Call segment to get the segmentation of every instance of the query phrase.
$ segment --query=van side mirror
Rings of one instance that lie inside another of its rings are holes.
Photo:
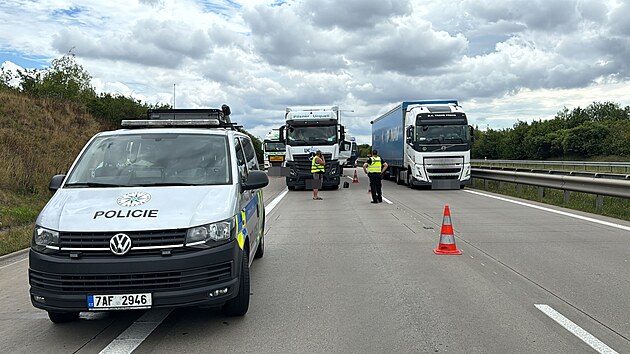
[[[255,171],[250,171],[245,182],[242,183],[242,190],[250,190],[255,189],[262,188],[268,185],[269,181],[268,177],[266,173],[262,171],[258,171],[254,170]]]
[[[53,176],[49,184],[49,188],[48,186],[49,191],[53,192],[53,193],[57,191],[61,186],[62,183],[66,176],[67,175],[56,175],[54,176]]]

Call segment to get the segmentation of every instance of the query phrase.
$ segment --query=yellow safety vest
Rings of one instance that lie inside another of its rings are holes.
[[[312,159],[311,173],[320,173],[318,172],[324,173],[325,171],[325,166],[317,163],[316,162],[317,155],[314,155]]]
[[[368,165],[368,173],[381,173],[381,158],[377,156],[372,156],[371,159],[371,163],[372,164]]]

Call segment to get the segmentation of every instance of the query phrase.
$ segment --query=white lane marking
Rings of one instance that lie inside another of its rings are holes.
[[[491,195],[475,191],[465,190],[466,192],[483,196],[512,203],[533,208],[554,213],[574,218],[592,222],[628,231],[630,231],[630,227],[588,217],[570,213],[545,207],[535,205],[506,198]]]
[[[162,310],[149,310],[132,324],[99,353],[102,354],[128,354],[133,352],[162,322],[174,309],[164,309]],[[265,215],[271,212],[284,197],[288,193],[288,189],[286,189],[265,208]]]
[[[382,198],[383,200],[384,201],[389,204],[394,204],[392,202],[384,197]]]
[[[534,304],[538,309],[562,326],[574,335],[593,348],[599,353],[606,354],[619,354],[617,352],[586,331],[576,324],[549,306],[542,304]]]
[[[348,178],[352,180],[354,180],[354,178],[350,176],[345,176]]]
[[[17,261],[16,261],[6,265],[0,267],[0,270],[14,265],[18,263],[22,262],[28,259],[28,257],[25,258]]]
[[[152,310],[148,311],[144,314],[116,338],[105,348],[99,354],[111,354],[132,353],[162,322],[172,311],[172,309],[163,309],[161,310]]]
[[[277,205],[286,195],[288,192],[288,188],[285,188],[283,192],[277,197],[272,201],[270,202],[268,206],[265,207],[265,216],[267,216]]]

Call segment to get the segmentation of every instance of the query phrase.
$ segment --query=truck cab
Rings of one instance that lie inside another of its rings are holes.
[[[339,124],[339,110],[338,106],[328,107],[301,108],[295,109],[290,107],[286,109],[285,124],[280,130],[280,137],[286,144],[285,166],[287,171],[286,183],[290,191],[299,188],[307,188],[307,181],[312,180],[311,161],[317,150],[321,150],[326,162],[323,180],[323,186],[335,189],[339,187],[342,170],[339,162],[340,147],[345,135],[344,127]]]
[[[279,128],[277,129],[273,129],[267,133],[263,142],[263,147],[264,167],[265,171],[271,167],[280,167],[284,164],[285,156],[285,146],[284,142],[280,140],[279,133]]]
[[[262,190],[268,183],[267,175],[260,170],[250,138],[229,120],[230,109],[225,104],[222,109],[168,110],[149,110],[147,119],[122,121],[123,129],[98,133],[90,139],[65,175],[53,176],[49,188],[54,194],[37,218],[29,256],[30,299],[33,305],[48,312],[50,320],[56,323],[77,319],[81,311],[110,311],[203,305],[222,306],[227,315],[243,316],[248,310],[250,289],[249,267],[253,259],[263,256],[265,215]]]

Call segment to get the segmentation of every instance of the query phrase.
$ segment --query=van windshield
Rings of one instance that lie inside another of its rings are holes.
[[[198,134],[151,133],[149,134],[105,136],[95,138],[83,153],[77,164],[70,173],[65,187],[72,188],[88,187],[182,185],[218,185],[231,183],[231,172],[228,146],[226,137]]]

